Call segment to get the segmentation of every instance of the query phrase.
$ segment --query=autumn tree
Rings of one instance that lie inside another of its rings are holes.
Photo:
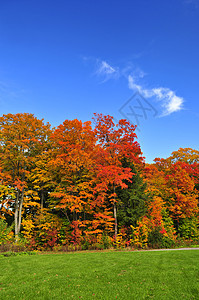
[[[169,171],[167,171],[166,180],[166,184],[170,191],[170,196],[167,200],[168,206],[172,216],[176,221],[177,227],[178,229],[179,220],[186,218],[190,218],[198,213],[198,193],[195,188],[195,184],[193,179],[190,175],[186,167],[186,163],[179,162],[172,165],[171,166]]]
[[[172,164],[181,161],[179,162],[184,162],[189,164],[198,163],[199,163],[199,151],[195,149],[189,148],[180,148],[176,151],[172,152],[171,156],[170,157],[166,159],[168,163]]]
[[[125,181],[129,181],[130,183],[133,174],[131,168],[122,166],[122,159],[126,158],[127,161],[133,162],[135,166],[139,166],[143,161],[142,155],[141,151],[140,146],[136,140],[137,137],[135,131],[136,127],[126,120],[120,120],[117,125],[114,122],[112,116],[99,114],[94,114],[94,122],[95,126],[94,130],[98,143],[100,146],[96,161],[98,170],[98,178],[101,177],[101,183],[97,186],[99,195],[103,191],[109,191],[108,197],[110,205],[113,205],[113,211],[115,222],[115,238],[117,235],[118,226],[117,221],[117,206],[118,198],[115,189],[119,187],[123,189],[128,187]]]
[[[193,179],[195,183],[195,186],[199,192],[199,151],[195,149],[189,148],[180,148],[176,151],[172,152],[171,156],[166,159],[165,162],[169,165],[179,162],[183,162],[185,163],[184,166],[189,174]]]
[[[64,215],[76,232],[80,232],[76,228],[77,225],[83,228],[85,224],[89,214],[92,214],[93,188],[92,189],[93,167],[94,167],[93,156],[95,149],[96,140],[90,122],[83,123],[78,120],[65,120],[63,124],[59,125],[53,133],[51,137],[53,144],[52,158],[49,165],[49,169],[52,174],[54,174],[53,179],[55,186],[55,190],[51,193],[52,201],[52,205]]]
[[[44,207],[48,205],[47,203],[48,195],[53,189],[54,185],[51,172],[49,170],[49,163],[51,159],[52,150],[51,145],[52,144],[49,138],[46,142],[46,145],[45,150],[40,153],[36,158],[34,166],[31,171],[28,175],[28,183],[32,191],[37,191],[37,193],[39,197],[40,207],[40,211],[42,212]]]
[[[37,119],[33,114],[25,113],[19,113],[17,114],[7,114],[0,117],[0,155],[1,167],[5,175],[10,176],[9,186],[15,190],[14,209],[15,232],[16,240],[21,228],[22,210],[25,196],[28,200],[32,196],[25,194],[28,189],[27,178],[35,162],[37,156],[45,149],[46,141],[48,137],[50,129],[50,124],[45,125],[42,120]]]
[[[0,218],[8,221],[9,220],[12,218],[13,213],[11,209],[11,206],[12,208],[14,202],[15,194],[14,188],[9,185],[11,177],[10,178],[9,174],[5,174],[1,168],[0,169]]]
[[[165,204],[166,209],[170,216],[173,220],[177,230],[179,229],[179,225],[186,219],[191,218],[198,215],[198,192],[196,188],[197,176],[197,167],[195,162],[192,164],[188,163],[186,157],[186,162],[180,159],[176,160],[176,158],[172,164],[172,159],[162,159],[156,158],[154,164],[148,166],[148,172],[146,173],[147,183],[149,189],[153,196],[162,198]],[[189,156],[189,162],[192,162],[191,158]],[[179,151],[178,153],[180,158]]]

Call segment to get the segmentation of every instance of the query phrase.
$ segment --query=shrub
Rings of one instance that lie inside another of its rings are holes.
[[[168,236],[165,235],[166,231],[159,226],[157,226],[149,233],[148,238],[148,246],[154,248],[171,248],[175,246],[175,241]]]
[[[14,235],[12,231],[13,227],[13,226],[8,227],[6,222],[2,219],[0,219],[0,245],[6,243],[10,241],[13,241],[13,237]]]
[[[156,226],[148,235],[148,246],[154,248],[160,248],[162,247],[163,239],[163,234],[159,231],[162,229],[158,226]]]
[[[179,230],[180,236],[187,240],[190,239],[194,240],[198,240],[199,238],[199,230],[198,225],[199,227],[198,220],[195,218],[191,218],[193,219],[184,219],[179,227]]]

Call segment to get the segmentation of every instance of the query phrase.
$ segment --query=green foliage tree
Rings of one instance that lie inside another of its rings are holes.
[[[143,182],[143,179],[140,174],[136,169],[134,165],[126,160],[123,160],[123,167],[127,167],[131,168],[132,172],[134,175],[132,177],[131,182],[127,181],[125,182],[128,187],[129,188],[123,189],[119,188],[117,189],[118,203],[118,215],[119,227],[124,226],[128,228],[130,227],[130,225],[136,226],[136,224],[140,217],[142,217],[146,212],[146,205],[148,197],[148,196],[145,191],[146,189],[146,183]]]

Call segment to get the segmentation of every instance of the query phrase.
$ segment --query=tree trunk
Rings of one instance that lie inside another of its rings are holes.
[[[70,225],[71,223],[71,222],[66,211],[62,210],[62,211],[67,218],[67,219]]]
[[[115,184],[113,185],[114,197],[113,208],[114,212],[115,226],[115,241],[117,237],[117,232],[118,228],[116,227],[118,227],[117,220],[117,210],[115,196]]]
[[[20,195],[20,193],[18,189],[15,202],[15,241],[16,243],[19,239],[19,235],[21,227],[22,211],[24,196],[24,187],[21,194],[21,198]]]
[[[15,201],[15,240],[17,243],[18,237],[18,211],[19,197],[19,193],[17,190],[17,193]]]
[[[19,208],[18,223],[18,233],[20,233],[21,225],[22,211],[23,202],[24,198],[24,188],[23,188],[21,196],[21,199],[19,204]]]
[[[115,240],[117,237],[117,212],[116,203],[114,200],[113,206],[114,212],[115,226]]]
[[[42,189],[41,194],[41,213],[43,211],[44,199],[44,191]]]
[[[15,202],[15,242],[19,241],[18,240],[18,233],[19,233],[18,229],[18,225],[19,209],[19,192],[17,189],[17,192]]]

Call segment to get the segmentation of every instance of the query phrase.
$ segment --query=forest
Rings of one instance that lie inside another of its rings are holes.
[[[83,122],[79,120],[66,120],[60,125],[55,128],[29,113],[19,113],[0,116],[0,251],[14,247],[20,246],[30,250],[55,250],[59,251],[116,248],[168,248],[185,243],[190,244],[199,243],[199,151],[191,148],[182,148],[173,152],[169,158],[155,158],[152,164],[146,163],[136,134],[136,126],[122,118],[116,125],[112,116],[100,114],[94,114],[92,121]]]

